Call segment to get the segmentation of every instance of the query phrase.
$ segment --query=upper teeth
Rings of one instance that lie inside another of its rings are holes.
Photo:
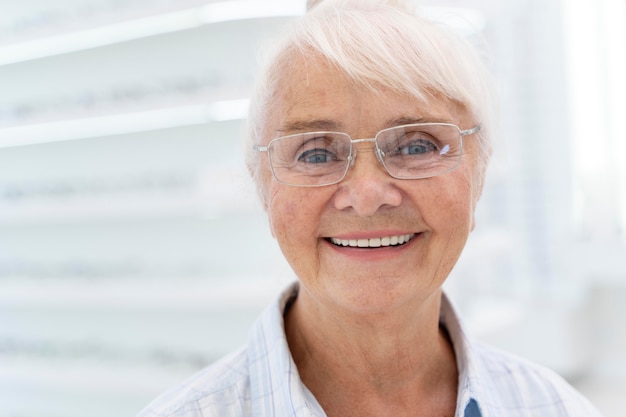
[[[345,239],[331,238],[330,241],[336,245],[345,246],[365,248],[369,247],[371,248],[391,246],[404,244],[410,240],[415,234],[404,234],[406,235],[401,235],[378,238],[362,239]]]

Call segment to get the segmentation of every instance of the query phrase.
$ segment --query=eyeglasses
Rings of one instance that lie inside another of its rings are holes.
[[[281,183],[294,186],[314,187],[335,184],[343,180],[356,158],[356,149],[353,144],[371,142],[375,144],[374,151],[379,161],[391,177],[399,179],[419,179],[433,177],[452,171],[460,164],[462,156],[462,138],[480,131],[480,124],[468,130],[461,130],[457,125],[446,123],[423,123],[391,127],[378,132],[374,138],[352,139],[348,134],[339,132],[314,132],[300,133],[273,139],[267,146],[254,145],[254,150],[268,153],[270,168],[276,180]]]

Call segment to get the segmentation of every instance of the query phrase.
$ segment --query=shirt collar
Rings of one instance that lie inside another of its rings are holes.
[[[447,331],[449,335],[454,349],[459,377],[459,381],[457,395],[457,404],[455,417],[490,417],[487,410],[480,406],[488,392],[484,388],[482,383],[480,362],[477,358],[471,343],[463,329],[462,323],[453,305],[449,299],[444,293],[442,297],[440,316],[440,322]],[[474,410],[471,416],[464,414],[468,408]],[[469,404],[474,401],[476,404]]]
[[[251,392],[254,416],[280,415],[285,416],[325,416],[324,412],[317,401],[301,380],[288,346],[285,334],[283,315],[286,307],[297,295],[299,285],[295,283],[279,296],[278,302],[268,308],[251,331],[248,349],[251,383]],[[455,417],[492,417],[480,404],[488,393],[482,388],[480,363],[475,356],[470,342],[464,332],[458,315],[445,293],[442,298],[440,317],[440,322],[446,329],[452,342],[456,358],[459,377],[456,412]],[[474,410],[467,416],[465,410]]]
[[[270,306],[263,314],[252,330],[249,337],[248,349],[253,416],[257,417],[266,416],[282,416],[299,417],[312,416],[321,417],[326,415],[323,410],[312,394],[301,381],[297,368],[289,350],[285,334],[283,314],[288,303],[296,297],[299,288],[297,282],[283,292],[277,302]]]

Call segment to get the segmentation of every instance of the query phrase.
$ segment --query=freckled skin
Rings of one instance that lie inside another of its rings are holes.
[[[264,159],[262,172],[267,192],[267,210],[272,231],[282,250],[307,292],[319,301],[355,311],[383,312],[408,303],[418,303],[438,291],[458,258],[473,226],[473,215],[477,196],[471,182],[475,169],[475,147],[472,139],[465,143],[465,158],[456,170],[441,176],[417,180],[397,180],[388,175],[371,150],[372,144],[358,144],[356,161],[341,184],[315,188],[295,187],[279,184],[273,178]],[[385,121],[402,116],[421,116],[449,120],[464,129],[475,125],[458,105],[437,99],[426,105],[412,98],[391,93],[377,94],[356,86],[334,71],[322,65],[309,64],[294,67],[272,106],[266,135],[267,141],[290,132],[275,133],[289,120],[335,120],[354,138],[372,137],[385,126]],[[381,262],[357,262],[342,256],[323,239],[344,233],[385,229],[399,230],[420,235],[408,250]]]

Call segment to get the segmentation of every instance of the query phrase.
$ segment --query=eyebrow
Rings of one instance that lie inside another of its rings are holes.
[[[275,130],[277,133],[284,134],[319,131],[334,131],[343,132],[343,126],[340,122],[329,119],[317,119],[315,120],[288,120]],[[384,123],[383,128],[405,125],[424,123],[453,123],[447,118],[432,116],[400,116],[388,120]]]
[[[275,130],[280,133],[295,133],[299,132],[322,131],[342,131],[343,124],[329,119],[319,119],[317,120],[297,120],[287,121]]]
[[[405,125],[425,123],[453,123],[450,119],[446,118],[439,117],[433,116],[422,116],[418,117],[406,116],[400,116],[402,117],[393,118],[386,121],[384,125],[386,127],[391,127]]]

